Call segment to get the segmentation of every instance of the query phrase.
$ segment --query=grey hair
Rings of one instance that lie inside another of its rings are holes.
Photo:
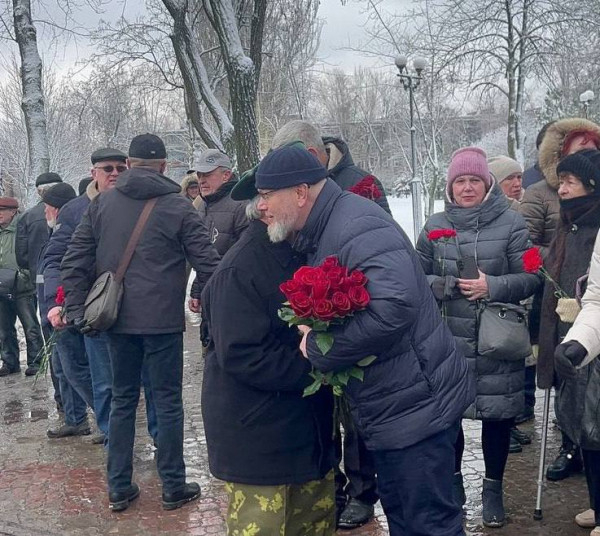
[[[56,181],[56,182],[42,184],[36,187],[37,192],[40,196],[50,188],[60,183],[60,181]]]
[[[261,196],[257,195],[247,204],[245,209],[247,218],[251,221],[260,220],[262,216],[262,212],[258,208],[258,204]]]
[[[319,130],[312,124],[306,121],[300,120],[294,120],[287,123],[276,132],[271,143],[271,148],[275,149],[283,145],[296,141],[300,141],[304,143],[307,148],[312,147],[322,154],[326,154],[325,146],[322,140]]]

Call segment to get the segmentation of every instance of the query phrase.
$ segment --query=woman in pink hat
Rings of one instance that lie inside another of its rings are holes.
[[[486,301],[516,304],[533,294],[540,281],[536,275],[524,273],[522,255],[529,246],[529,234],[522,216],[510,208],[507,199],[490,173],[485,152],[476,147],[467,147],[454,152],[448,169],[445,210],[432,216],[427,222],[418,240],[417,249],[434,294],[450,329],[466,358],[476,382],[476,400],[463,417],[482,420],[482,444],[485,466],[485,477],[483,481],[483,524],[489,527],[501,527],[505,522],[502,482],[509,449],[510,431],[516,416],[522,410],[525,360],[519,355],[508,355],[494,358],[478,354],[479,312]],[[463,505],[466,501],[461,471],[464,436],[461,428],[456,445],[455,482],[455,499]],[[441,233],[447,237],[438,238]]]

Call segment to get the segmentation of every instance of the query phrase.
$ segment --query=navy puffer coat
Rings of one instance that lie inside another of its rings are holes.
[[[343,267],[362,270],[368,279],[367,289],[372,299],[366,310],[358,312],[345,325],[329,328],[334,336],[333,348],[324,356],[318,348],[312,331],[308,338],[308,359],[321,371],[346,369],[369,355],[376,355],[377,359],[365,369],[364,381],[350,380],[346,392],[354,421],[369,450],[401,449],[417,443],[454,425],[474,398],[474,386],[468,375],[467,363],[442,319],[417,256],[408,238],[391,216],[373,202],[351,193],[344,192],[329,178],[318,197],[305,225],[296,238],[294,248],[307,254],[311,266],[319,265],[327,256],[335,255]]]
[[[489,301],[517,304],[532,295],[540,282],[538,276],[523,272],[522,254],[530,245],[529,235],[524,218],[510,207],[498,185],[494,184],[481,204],[472,208],[463,208],[447,200],[445,212],[435,214],[428,220],[418,239],[417,248],[424,269],[431,285],[436,278],[445,275],[458,277],[457,260],[462,257],[471,256],[475,257],[478,267],[486,276],[489,292]],[[445,302],[446,320],[460,348],[466,356],[471,370],[476,373],[477,393],[475,404],[465,413],[467,417],[482,419],[508,419],[514,417],[523,410],[524,360],[497,360],[477,355],[478,322],[477,303],[469,301],[456,289],[450,300]],[[427,238],[428,233],[435,229],[456,229],[457,240],[431,242]]]

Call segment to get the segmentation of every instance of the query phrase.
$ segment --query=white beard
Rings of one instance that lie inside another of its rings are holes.
[[[294,231],[294,223],[292,217],[286,216],[283,221],[269,224],[267,229],[269,238],[273,243],[277,243],[285,241]]]
[[[54,229],[56,225],[56,219],[52,219],[52,220],[47,221],[47,224],[50,229]]]

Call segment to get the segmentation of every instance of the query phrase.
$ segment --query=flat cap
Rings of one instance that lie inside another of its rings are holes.
[[[117,149],[111,148],[102,148],[93,152],[91,156],[91,160],[92,164],[103,161],[119,161],[126,162],[127,156],[123,152]]]
[[[17,199],[12,197],[0,197],[0,209],[18,209],[19,205],[19,204]]]

